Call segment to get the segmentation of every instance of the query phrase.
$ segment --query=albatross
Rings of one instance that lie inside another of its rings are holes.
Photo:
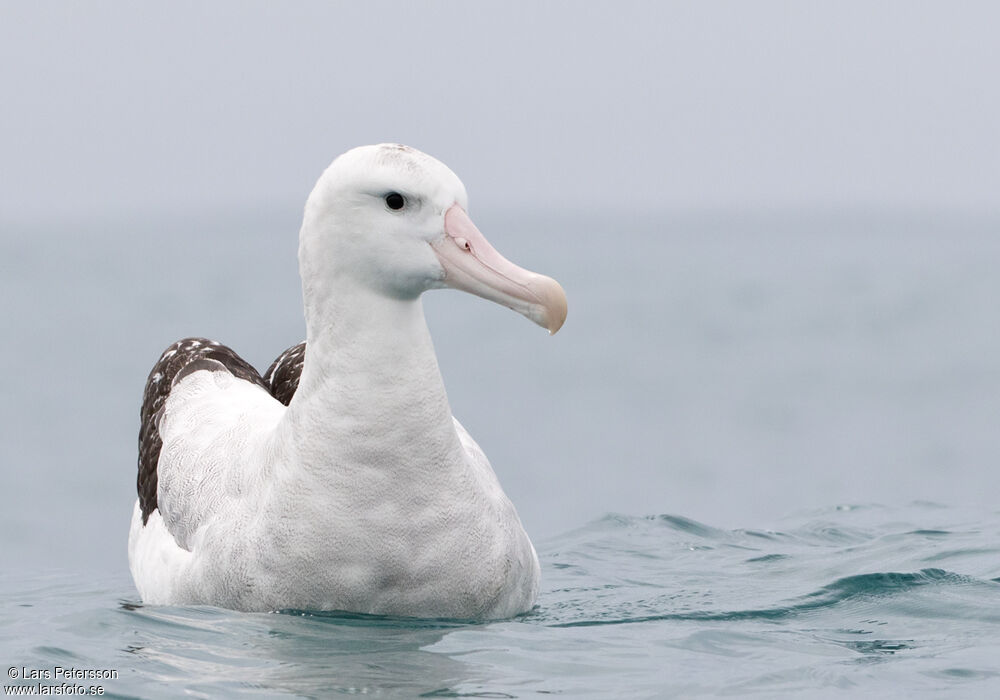
[[[325,610],[396,616],[477,619],[506,618],[532,609],[539,589],[539,563],[533,546],[483,451],[452,415],[420,300],[422,292],[449,286],[509,307],[555,334],[566,318],[566,296],[556,280],[518,267],[496,251],[469,218],[466,189],[456,175],[437,159],[400,144],[358,147],[336,158],[321,176],[306,202],[298,249],[307,340],[283,352],[263,376],[228,347],[204,338],[185,338],[167,348],[149,374],[142,402],[136,501],[128,540],[130,571],[146,604],[205,604],[246,611]]]

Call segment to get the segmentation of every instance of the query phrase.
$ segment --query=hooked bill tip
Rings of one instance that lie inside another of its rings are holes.
[[[544,321],[543,326],[547,328],[550,335],[554,335],[563,325],[567,316],[567,302],[565,293],[559,282],[549,277],[541,276],[540,282],[534,290],[540,299]]]

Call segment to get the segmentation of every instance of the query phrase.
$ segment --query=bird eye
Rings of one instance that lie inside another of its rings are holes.
[[[397,192],[391,192],[386,194],[384,198],[387,207],[393,210],[401,210],[405,205],[405,198]]]

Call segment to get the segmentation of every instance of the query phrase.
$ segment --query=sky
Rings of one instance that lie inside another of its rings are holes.
[[[459,174],[473,195],[472,207],[656,212],[671,208],[756,209],[834,207],[1000,211],[1000,5],[988,2],[923,3],[903,2],[272,2],[236,0],[152,3],[98,2],[0,2],[0,156],[4,174],[0,197],[0,222],[121,218],[144,212],[255,210],[300,207],[320,171],[340,152],[367,143],[398,140],[435,155]]]

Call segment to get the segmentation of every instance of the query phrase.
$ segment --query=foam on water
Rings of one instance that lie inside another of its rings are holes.
[[[322,697],[337,694],[373,694],[383,697],[523,697],[552,692],[571,697],[683,697],[720,694],[826,697],[862,692],[889,697],[918,697],[949,689],[957,695],[985,697],[1000,692],[1000,566],[997,554],[998,514],[971,513],[929,504],[914,504],[906,508],[844,507],[792,517],[776,530],[724,530],[673,515],[642,517],[610,515],[540,545],[545,585],[536,611],[512,620],[483,624],[449,620],[427,621],[299,611],[246,615],[209,607],[150,607],[139,604],[127,578],[98,582],[64,574],[0,579],[5,609],[0,626],[0,655],[11,665],[28,668],[118,668],[119,679],[103,682],[109,697],[153,697],[186,694],[198,697],[245,695]]]

